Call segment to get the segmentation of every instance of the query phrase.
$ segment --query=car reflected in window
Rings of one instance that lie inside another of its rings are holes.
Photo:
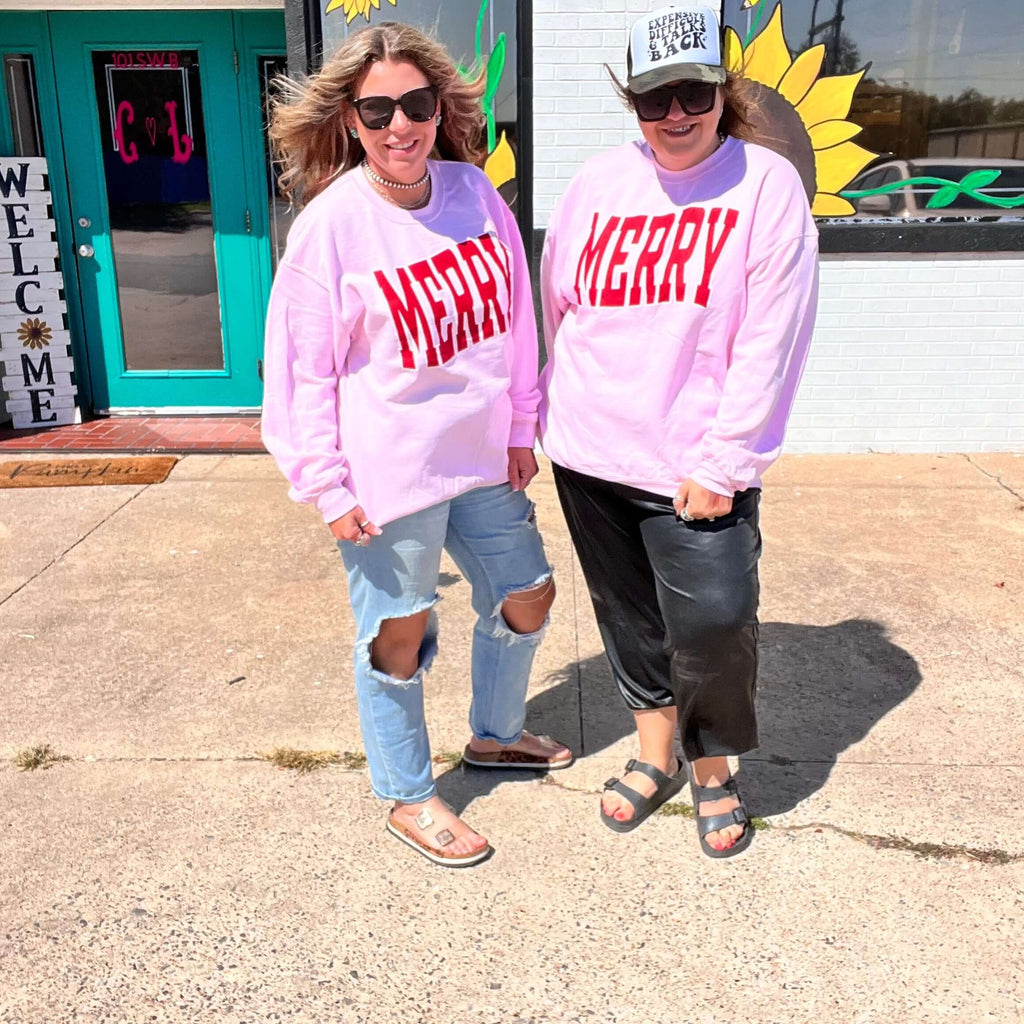
[[[855,178],[843,191],[856,208],[855,219],[996,218],[1009,215],[1021,216],[1024,206],[1008,209],[986,202],[977,196],[1015,199],[1024,195],[1024,160],[944,157],[907,160],[889,160],[875,164]],[[960,185],[956,197],[940,207],[929,208],[927,204],[939,191]],[[963,180],[973,171],[991,172],[984,175],[992,181],[979,186]],[[857,197],[848,194],[884,189],[876,194]],[[927,182],[916,181],[923,178],[936,180]],[[899,187],[901,181],[909,183]]]

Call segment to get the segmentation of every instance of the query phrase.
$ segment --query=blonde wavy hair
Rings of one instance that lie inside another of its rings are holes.
[[[484,68],[473,81],[464,81],[443,45],[414,27],[396,22],[383,22],[350,35],[316,74],[300,82],[282,75],[276,79],[269,133],[275,159],[282,169],[277,186],[296,206],[308,203],[336,177],[360,163],[365,154],[359,139],[350,137],[345,121],[365,72],[374,63],[385,60],[412,62],[438,90],[442,121],[437,132],[434,154],[438,158],[479,164],[485,154],[482,102],[486,73]]]

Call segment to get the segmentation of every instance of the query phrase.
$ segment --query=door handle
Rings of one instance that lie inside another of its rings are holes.
[[[94,257],[95,251],[93,246],[89,244],[83,244],[79,246],[78,251],[79,256],[86,258],[90,258]]]

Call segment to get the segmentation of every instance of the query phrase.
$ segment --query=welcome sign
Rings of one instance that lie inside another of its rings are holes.
[[[45,158],[0,158],[0,392],[7,392],[6,407],[16,429],[73,423],[76,419],[74,369],[66,323],[62,275],[57,269],[58,254],[51,208],[51,195],[45,186],[47,167]]]

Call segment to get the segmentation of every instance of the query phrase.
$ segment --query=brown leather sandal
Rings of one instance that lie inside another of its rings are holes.
[[[491,752],[474,751],[468,743],[463,752],[463,763],[474,767],[493,769],[527,769],[547,771],[568,768],[574,761],[574,755],[570,749],[561,757],[547,757],[507,748]],[[537,739],[553,741],[550,736],[538,736]]]
[[[493,854],[493,849],[489,844],[478,850],[471,853],[461,854],[446,852],[446,848],[455,842],[455,837],[449,829],[439,830],[433,837],[436,847],[430,844],[424,837],[403,823],[392,812],[387,821],[386,830],[434,863],[448,867],[467,867],[478,863]],[[416,829],[421,833],[426,833],[434,824],[434,820],[428,809],[424,808],[415,818]]]

